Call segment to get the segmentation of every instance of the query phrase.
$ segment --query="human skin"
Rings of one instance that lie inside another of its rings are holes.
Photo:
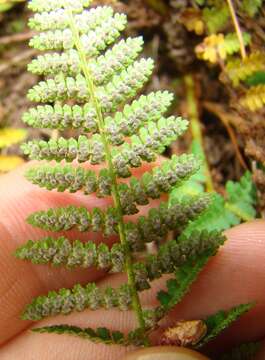
[[[90,196],[85,196],[79,193],[76,194],[49,192],[31,184],[23,177],[24,167],[0,178],[0,337],[0,360],[8,360],[51,360],[55,359],[74,360],[117,360],[133,349],[126,349],[116,346],[95,345],[85,340],[69,336],[31,333],[31,327],[65,323],[82,327],[94,327],[103,326],[117,330],[126,331],[136,326],[134,314],[130,312],[121,312],[117,310],[106,310],[89,311],[51,318],[35,323],[20,320],[19,316],[26,304],[30,303],[33,298],[50,290],[66,287],[71,287],[76,283],[85,284],[90,281],[96,281],[99,286],[116,286],[126,280],[124,274],[109,275],[95,269],[83,270],[73,270],[57,269],[46,266],[39,266],[15,259],[13,255],[16,248],[30,239],[35,240],[48,235],[48,233],[32,227],[25,222],[26,217],[32,212],[49,208],[74,204],[91,209],[96,206],[106,206],[105,200]],[[227,309],[238,304],[256,301],[257,306],[222,334],[212,347],[218,351],[242,342],[265,338],[265,222],[260,220],[236,227],[226,232],[228,240],[203,271],[199,278],[181,304],[172,311],[169,318],[165,320],[164,325],[171,325],[176,321],[182,319],[200,319],[221,309]],[[165,284],[165,278],[155,282],[153,288],[141,294],[142,304],[151,306],[156,304],[156,293]],[[68,238],[93,239],[97,242],[104,240],[99,234],[82,234],[71,231],[67,233]],[[265,347],[257,359],[265,359]],[[139,171],[149,170],[145,168]]]

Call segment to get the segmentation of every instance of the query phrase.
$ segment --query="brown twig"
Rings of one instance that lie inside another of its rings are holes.
[[[30,49],[19,54],[11,59],[7,62],[0,64],[0,74],[5,72],[6,71],[11,67],[20,63],[32,57],[37,54],[37,51],[34,49]]]
[[[28,32],[15,34],[4,36],[0,38],[0,45],[7,45],[18,42],[23,42],[28,40],[34,36],[35,34],[36,36],[36,32],[32,31],[30,31]]]
[[[221,120],[227,131],[234,149],[234,150],[239,162],[244,169],[248,169],[248,167],[240,151],[239,147],[235,133],[233,129],[230,125],[229,120],[232,116],[231,114],[226,113],[220,105],[212,102],[207,102],[206,100],[203,104],[204,108],[208,110],[210,112],[214,114]]]

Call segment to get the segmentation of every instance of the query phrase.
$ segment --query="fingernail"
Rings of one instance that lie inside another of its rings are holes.
[[[194,351],[180,347],[173,347],[164,346],[160,347],[155,347],[144,349],[129,354],[122,360],[209,360],[208,358]]]

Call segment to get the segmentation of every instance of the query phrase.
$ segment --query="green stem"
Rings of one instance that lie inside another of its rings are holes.
[[[203,152],[203,163],[206,179],[206,188],[208,192],[214,192],[214,187],[209,167],[204,150],[203,138],[200,120],[199,119],[199,114],[196,97],[195,92],[195,86],[194,81],[192,75],[188,74],[188,75],[184,76],[184,82],[186,89],[186,97],[187,101],[188,115],[190,122],[192,136],[195,141],[199,144]]]
[[[237,17],[232,0],[227,0],[228,5],[232,19],[237,35],[239,42],[240,46],[240,50],[242,59],[246,58],[246,51],[244,43],[244,41],[242,33]]]
[[[111,147],[108,142],[107,136],[105,130],[105,125],[101,107],[96,96],[96,88],[89,70],[85,53],[83,46],[80,40],[79,32],[76,26],[72,12],[68,10],[70,21],[70,27],[73,34],[75,45],[80,57],[81,67],[85,77],[91,97],[91,101],[96,111],[99,131],[103,143],[110,176],[112,180],[112,189],[114,204],[118,213],[118,227],[120,240],[125,250],[126,262],[126,266],[128,281],[131,291],[133,308],[137,316],[140,328],[144,337],[146,336],[145,322],[139,296],[136,287],[135,276],[133,270],[133,263],[130,248],[126,238],[125,227],[123,219],[123,215],[120,197],[118,188],[118,184],[116,175],[112,160]],[[146,337],[145,343],[146,346],[150,343]]]

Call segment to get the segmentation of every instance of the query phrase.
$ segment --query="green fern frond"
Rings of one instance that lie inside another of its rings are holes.
[[[241,4],[241,9],[247,13],[250,17],[254,17],[257,13],[261,7],[263,3],[263,0],[243,0]]]
[[[78,311],[80,312],[86,309],[95,310],[102,307],[108,309],[116,307],[123,311],[130,309],[132,305],[132,298],[129,287],[126,283],[115,289],[111,288],[107,288],[103,290],[99,288],[94,283],[90,283],[86,286],[76,285],[71,289],[60,289],[58,292],[54,291],[49,292],[47,296],[40,296],[34,299],[32,303],[27,306],[21,318],[25,320],[37,321],[47,317],[61,314],[68,315],[74,311]]]
[[[245,84],[248,86],[254,86],[261,85],[261,84],[265,85],[265,71],[261,70],[262,71],[258,71],[249,76],[246,80],[245,78]]]
[[[95,284],[91,283],[84,287],[77,285],[72,289],[62,289],[58,292],[52,291],[46,296],[40,296],[34,299],[32,303],[28,305],[23,315],[23,319],[32,320],[36,321],[46,317],[61,314],[68,314],[74,311],[82,311],[87,308],[94,310],[101,307],[107,308],[118,307],[122,310],[128,310],[132,304],[132,300],[129,287],[126,283],[117,289],[111,289],[101,290]],[[204,253],[209,251],[215,253],[219,247],[224,243],[225,238],[216,232],[193,233],[189,238],[183,237],[176,241],[170,241],[160,247],[157,255],[148,256],[145,263],[134,263],[133,266],[136,286],[138,291],[142,291],[151,287],[149,282],[159,278],[164,274],[173,273],[175,268],[183,264],[187,261],[193,259]],[[37,249],[37,257],[39,260],[39,252],[42,248],[44,244],[38,245],[30,244],[18,251],[17,255],[30,257],[29,252],[33,249],[33,256],[35,255],[34,250]],[[62,263],[67,257],[67,251],[63,247],[61,257]],[[60,239],[57,244],[61,246],[65,244],[65,239]],[[80,261],[79,254],[72,261]],[[106,261],[105,256],[107,252],[104,246],[104,261]],[[45,243],[49,246],[51,240]],[[80,243],[75,244],[80,249]],[[51,250],[55,250],[52,246]],[[118,251],[120,255],[120,247]],[[44,255],[46,253],[44,248]]]
[[[159,278],[164,274],[172,274],[180,266],[184,264],[188,261],[196,260],[199,257],[207,253],[214,255],[220,246],[224,244],[226,238],[216,231],[210,232],[207,231],[197,232],[196,231],[189,236],[181,236],[176,240],[172,240],[161,246],[159,248],[157,255],[151,255],[147,257],[145,263],[141,263],[140,268],[141,271],[138,283],[139,285],[144,284],[141,288],[142,290],[150,288],[149,282]],[[138,270],[140,265],[136,264],[138,268]]]
[[[197,348],[199,348],[206,344],[217,336],[240,317],[251,309],[255,304],[253,303],[249,303],[247,304],[243,304],[235,307],[225,312],[226,311],[220,311],[217,313],[208,317],[205,321],[208,330],[206,335],[196,347]]]
[[[204,8],[202,13],[203,15],[203,19],[206,24],[208,30],[210,34],[215,34],[222,30],[227,24],[229,20],[230,16],[229,9],[226,3],[222,2],[221,4],[216,4],[220,6],[206,7]]]
[[[42,104],[30,109],[23,117],[24,122],[34,127],[48,128],[61,130],[78,129],[81,134],[78,139],[74,138],[43,141],[31,141],[23,146],[24,153],[32,159],[54,161],[60,163],[37,166],[28,170],[26,176],[32,183],[49,190],[92,193],[99,197],[111,197],[112,205],[105,209],[94,208],[89,212],[85,207],[79,208],[72,205],[38,212],[30,216],[29,221],[32,225],[50,231],[66,231],[72,229],[80,231],[100,231],[105,236],[118,235],[120,242],[109,247],[103,243],[96,245],[92,242],[69,241],[66,237],[40,239],[37,243],[30,241],[16,251],[16,257],[39,264],[49,264],[74,268],[95,266],[110,272],[126,272],[128,281],[117,289],[110,288],[102,289],[91,283],[85,286],[77,285],[72,289],[62,289],[37,298],[25,309],[23,319],[39,320],[45,317],[98,308],[118,308],[123,311],[134,309],[139,325],[127,336],[104,329],[95,330],[78,328],[66,325],[48,327],[34,330],[41,332],[67,333],[106,343],[148,345],[148,335],[165,313],[165,309],[143,309],[138,293],[150,287],[152,281],[166,274],[182,272],[179,299],[187,290],[208,257],[214,255],[225,239],[221,232],[194,231],[187,235],[182,230],[205,211],[210,201],[209,197],[201,194],[196,197],[183,197],[178,203],[172,204],[165,202],[133,221],[124,216],[139,213],[139,206],[148,205],[151,199],[158,199],[186,181],[199,169],[200,161],[191,155],[174,156],[137,178],[131,176],[132,168],[140,167],[145,162],[152,162],[187,129],[188,122],[180,117],[167,117],[166,113],[173,100],[173,95],[166,91],[159,91],[134,99],[148,81],[154,68],[153,59],[138,58],[143,46],[142,37],[117,40],[125,28],[127,21],[125,14],[116,14],[107,6],[86,10],[91,0],[31,0],[30,9],[38,13],[30,21],[30,27],[40,32],[30,42],[31,46],[47,53],[38,57],[28,66],[31,72],[45,77],[28,92],[29,99]],[[155,241],[160,244],[158,250],[152,256],[146,252],[146,243]],[[176,240],[163,242],[169,231],[176,231]],[[89,163],[90,169],[76,165],[76,161]],[[101,163],[101,170],[93,167]],[[188,274],[192,262],[194,269]],[[231,54],[230,46],[226,53]]]
[[[30,241],[16,250],[15,256],[20,259],[25,260],[29,260],[34,264],[51,264],[54,266],[64,266],[68,268],[87,268],[94,266],[100,269],[106,269],[113,273],[118,273],[124,271],[125,259],[125,252],[121,244],[116,244],[112,246],[111,251],[106,244],[102,243],[97,246],[96,244],[90,241],[83,243],[78,240],[71,242],[66,238],[62,237],[55,239],[48,237],[36,242]]]
[[[255,342],[251,343],[246,343],[239,346],[235,348],[223,355],[219,356],[215,359],[217,360],[253,360],[257,354],[261,347],[261,343],[259,342],[253,343]]]
[[[234,86],[238,86],[240,82],[245,80],[250,76],[256,72],[265,70],[265,54],[262,52],[258,51],[256,52],[252,52],[250,55],[243,59],[232,59],[227,62],[225,69],[226,74],[227,74],[232,81]]]
[[[197,278],[199,274],[203,268],[207,263],[210,257],[214,255],[215,249],[212,251],[208,252],[193,260],[188,262],[181,266],[176,270],[174,279],[167,280],[167,291],[160,291],[157,296],[158,299],[163,309],[169,310],[179,303],[188,292],[192,284]]]
[[[241,219],[245,221],[249,221],[254,219],[256,215],[256,211],[254,205],[256,205],[257,198],[255,185],[253,184],[251,173],[247,172],[242,176],[239,182],[228,181],[226,185],[226,191],[228,196],[225,206],[235,214]]]
[[[124,198],[124,205],[128,204],[128,196],[132,198],[137,204],[142,205],[148,204],[148,198],[156,199],[160,197],[162,193],[169,191],[175,186],[179,185],[190,177],[198,169],[199,165],[194,156],[184,155],[179,157],[173,156],[170,160],[164,161],[160,168],[154,168],[151,173],[145,172],[140,180],[132,177],[129,185],[124,184],[120,184],[120,189]],[[26,176],[29,181],[43,188],[50,190],[56,189],[60,192],[69,191],[73,193],[81,190],[86,194],[96,193],[99,197],[111,195],[111,178],[107,169],[101,170],[98,176],[93,170],[87,170],[81,167],[74,167],[70,165],[62,166],[41,165],[30,168],[26,173]]]
[[[111,49],[107,50],[105,54],[100,56],[96,59],[90,60],[88,64],[90,70],[97,85],[101,85],[109,81],[114,74],[128,68],[128,66],[132,64],[142,50],[143,40],[140,36],[136,38],[127,38],[126,40],[122,40]],[[43,75],[52,75],[56,73],[62,72],[70,76],[76,76],[82,72],[80,61],[77,51],[74,50],[70,50],[61,54],[56,53],[41,55],[36,59],[28,66],[28,70],[34,74]]]
[[[196,219],[188,224],[182,233],[189,235],[196,230],[201,231],[205,229],[209,231],[218,230],[225,230],[239,224],[244,221],[249,221],[255,219],[256,215],[255,207],[257,202],[256,188],[250,173],[246,172],[244,176],[237,182],[228,181],[226,185],[226,197],[224,197],[219,194],[212,194],[211,198],[211,202],[208,208]],[[174,188],[170,195],[170,204],[172,205],[180,201],[181,198],[186,195],[190,195],[191,191],[195,193],[193,196],[203,193],[204,189],[203,185],[205,181],[201,170],[193,176],[181,186]],[[201,173],[201,178],[197,175]]]
[[[180,231],[189,221],[193,220],[201,214],[207,207],[210,202],[210,197],[206,195],[185,199],[171,207],[165,202],[160,204],[159,208],[154,208],[150,210],[147,216],[141,216],[135,223],[129,222],[125,223],[127,239],[132,249],[143,249],[144,243],[155,241],[162,241],[169,231],[174,230]],[[107,237],[118,233],[117,222],[117,212],[115,208],[109,207],[104,211],[98,208],[94,208],[90,213],[86,208],[79,208],[72,206],[67,207],[51,209],[47,211],[41,211],[33,214],[28,218],[28,222],[32,225],[39,228],[50,231],[66,231],[75,228],[79,231],[100,231]]]
[[[29,9],[33,11],[34,12],[48,12],[53,11],[58,9],[62,9],[65,7],[70,9],[75,13],[81,13],[85,7],[88,7],[92,2],[92,0],[77,0],[74,2],[70,0],[46,0],[45,2],[42,0],[31,0],[28,5]]]
[[[254,112],[263,108],[265,104],[265,85],[261,84],[261,85],[254,86],[248,89],[245,94],[240,100],[241,105],[249,110]]]

